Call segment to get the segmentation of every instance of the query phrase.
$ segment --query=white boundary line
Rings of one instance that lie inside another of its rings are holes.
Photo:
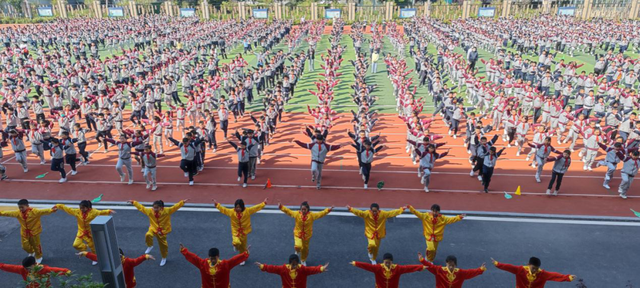
[[[587,220],[552,219],[537,219],[517,217],[500,217],[478,216],[467,216],[464,220],[478,221],[499,222],[531,223],[554,224],[594,225],[613,226],[640,227],[640,222],[603,221]],[[206,208],[194,207],[183,207],[179,211],[193,212],[220,213],[211,203],[211,207]],[[122,210],[138,210],[132,206],[108,205],[94,204],[95,208],[103,209]],[[345,217],[356,217],[354,214],[347,212],[334,211],[326,216]],[[273,209],[264,209],[256,213],[265,214],[279,214],[284,215],[284,213],[279,210]],[[405,213],[395,217],[406,219],[417,219],[416,215]],[[52,205],[42,204],[31,204],[30,206],[38,208],[50,208]],[[6,206],[13,207],[17,204],[8,202],[0,202],[0,206]],[[117,213],[114,217],[118,217]]]
[[[78,184],[112,184],[127,185],[126,182],[112,181],[99,181],[80,180],[74,181],[72,176],[67,183]],[[558,196],[575,197],[599,197],[618,198],[618,194],[580,194],[562,193]],[[442,189],[430,189],[431,192],[462,193],[472,193],[481,194],[480,189],[476,190],[464,190]],[[5,182],[52,183],[58,183],[58,180],[43,180],[21,179],[6,179]],[[214,186],[237,187],[241,187],[241,183],[201,183],[195,182],[194,186]],[[322,189],[359,190],[365,190],[360,186],[354,187],[352,186],[322,186]],[[296,188],[315,189],[317,186],[305,185],[272,185],[272,187],[279,188]],[[382,190],[395,191],[412,191],[419,192],[424,190],[421,188],[400,188],[386,187]],[[157,182],[158,186],[166,185],[169,186],[188,186],[186,181],[184,182]],[[547,194],[540,192],[522,192],[523,195],[538,195],[543,196]],[[264,187],[264,184],[248,184],[249,187]],[[506,192],[491,191],[487,194],[503,194]],[[133,183],[141,186],[146,184],[146,182],[137,181]],[[375,188],[367,189],[373,193],[377,193]],[[629,195],[628,198],[640,198],[640,196]],[[426,195],[422,192],[421,194]]]
[[[309,168],[276,167],[270,167],[258,166],[258,170],[292,171],[305,171],[310,172]],[[417,174],[417,166],[413,166],[414,170],[371,170],[375,174],[381,173],[400,174]],[[227,166],[211,166],[205,164],[204,169],[219,170],[238,170],[234,163]],[[531,169],[532,173],[528,174],[495,173],[492,175],[496,176],[519,177],[533,177],[535,170]],[[355,169],[355,165],[352,166],[346,166],[350,169],[339,169],[323,168],[323,171],[336,172],[343,172],[354,173],[359,171]],[[572,175],[565,175],[564,178],[595,179],[604,179],[604,176],[594,176]],[[470,175],[466,172],[451,172],[435,171],[431,174],[442,175]],[[100,164],[92,163],[87,165],[90,166],[115,168],[115,164]],[[157,165],[158,168],[163,168],[180,169],[176,162],[176,165]],[[37,162],[31,162],[27,165],[38,166],[42,166]],[[6,165],[21,165],[18,163],[6,163]],[[551,176],[546,175],[542,175],[541,178],[546,178]],[[474,177],[469,177],[469,179],[475,179],[475,175]],[[615,177],[612,179],[620,179],[620,177]],[[441,168],[445,166],[437,166]],[[580,172],[584,174],[588,172]]]

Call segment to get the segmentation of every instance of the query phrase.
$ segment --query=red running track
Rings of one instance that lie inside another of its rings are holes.
[[[462,137],[453,140],[449,135],[436,142],[447,142],[440,152],[450,148],[450,155],[436,162],[429,193],[425,193],[416,174],[417,169],[405,151],[406,127],[396,115],[383,115],[374,129],[375,135],[380,132],[382,145],[388,146],[380,152],[374,162],[368,190],[364,190],[354,150],[350,145],[330,153],[324,168],[321,191],[310,180],[310,152],[289,142],[294,139],[305,141],[309,140],[302,132],[303,124],[311,124],[311,117],[305,114],[288,114],[280,125],[271,145],[267,146],[255,180],[250,180],[249,188],[242,188],[237,181],[237,159],[229,144],[223,142],[222,131],[218,130],[219,147],[216,153],[207,150],[204,170],[195,179],[196,185],[190,187],[178,166],[180,155],[176,147],[165,147],[165,157],[158,160],[158,191],[146,190],[140,169],[134,163],[134,185],[121,184],[115,168],[118,153],[113,146],[105,155],[93,140],[86,150],[93,152],[90,165],[78,167],[78,175],[70,176],[67,183],[59,185],[57,172],[51,172],[42,179],[34,179],[38,175],[49,172],[49,165],[40,165],[36,156],[29,155],[29,172],[23,173],[9,148],[5,147],[3,163],[8,169],[9,180],[1,182],[2,198],[8,199],[75,200],[90,199],[104,193],[103,201],[123,201],[131,199],[150,201],[161,199],[170,202],[189,197],[193,202],[210,203],[213,198],[223,203],[231,203],[238,198],[244,198],[247,203],[256,203],[268,196],[273,204],[279,201],[287,205],[296,205],[305,200],[316,206],[345,206],[368,207],[371,202],[377,202],[383,207],[396,207],[408,204],[425,209],[437,202],[446,210],[489,211],[581,215],[630,216],[629,207],[640,211],[640,189],[631,185],[629,200],[617,198],[617,187],[620,181],[618,171],[611,183],[612,191],[601,187],[606,168],[598,168],[591,172],[582,171],[582,165],[575,152],[572,166],[566,175],[558,197],[544,195],[550,176],[551,165],[546,165],[542,183],[535,183],[534,171],[525,160],[526,154],[516,157],[516,147],[506,149],[495,170],[489,194],[481,193],[481,183],[474,177],[469,177],[470,166]],[[352,127],[346,114],[337,121],[328,138],[328,144],[350,144],[345,130]],[[430,132],[446,136],[446,126],[439,120],[433,124]],[[253,126],[248,117],[237,123],[231,123],[230,131],[236,128]],[[504,191],[513,193],[520,184],[524,195],[505,200]],[[266,180],[271,179],[273,187],[263,191]],[[380,180],[386,184],[381,192],[375,188]],[[499,138],[497,147],[504,146]]]

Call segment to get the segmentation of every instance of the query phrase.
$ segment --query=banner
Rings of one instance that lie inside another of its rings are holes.
[[[180,17],[194,17],[196,16],[195,9],[193,8],[180,8]]]
[[[52,17],[54,16],[52,7],[50,6],[44,6],[42,7],[38,7],[37,10],[38,16],[43,17]]]
[[[575,10],[576,8],[572,6],[573,7],[560,7],[559,6],[557,15],[575,16]]]
[[[253,18],[258,19],[268,19],[268,9],[252,9],[252,12]]]
[[[479,8],[478,13],[478,17],[494,17],[495,15],[495,7],[485,7],[483,8]]]
[[[402,18],[411,18],[415,17],[417,10],[414,8],[402,8],[404,9],[400,9],[400,13],[399,17]]]
[[[124,9],[121,7],[109,7],[108,10],[108,16],[111,17],[124,17]]]
[[[339,9],[325,9],[325,18],[328,19],[341,18],[341,10]]]

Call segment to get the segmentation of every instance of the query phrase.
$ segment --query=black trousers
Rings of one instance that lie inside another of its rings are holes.
[[[239,162],[238,165],[238,177],[244,177],[243,179],[243,183],[247,183],[248,174],[249,170],[249,162]]]
[[[552,189],[554,182],[556,182],[556,179],[557,177],[557,181],[555,190],[559,190],[561,185],[564,174],[565,173],[557,173],[556,171],[552,171],[552,176],[548,186],[548,189]]]
[[[476,171],[478,171],[480,177],[481,176],[483,175],[483,168],[482,168],[484,165],[484,158],[478,157],[476,155],[475,161],[475,165],[473,169],[474,173]]]
[[[494,167],[490,167],[486,166],[483,165],[482,171],[483,173],[482,174],[483,184],[484,190],[488,190],[489,185],[491,181],[492,176],[494,171]]]
[[[368,184],[370,176],[372,165],[371,163],[361,163],[362,173],[365,179],[364,180],[364,184]]]
[[[86,162],[88,161],[88,157],[89,155],[87,151],[86,153],[86,149],[87,143],[85,142],[80,142],[82,143],[78,143],[79,154],[83,157],[83,161]]]
[[[194,181],[193,175],[194,176],[197,172],[197,168],[195,160],[190,160],[182,159],[180,163],[180,168],[184,171],[182,172],[188,173],[189,181]]]
[[[64,169],[64,159],[62,158],[58,159],[52,159],[51,162],[51,171],[57,171],[61,174],[61,178],[66,178],[66,172]]]
[[[77,162],[76,154],[66,154],[65,157],[65,162],[71,166],[72,171],[76,171],[76,160]]]

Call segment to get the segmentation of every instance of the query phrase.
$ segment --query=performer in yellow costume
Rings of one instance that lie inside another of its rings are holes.
[[[166,260],[168,253],[168,248],[167,235],[172,231],[171,222],[171,215],[181,208],[190,199],[186,199],[179,202],[167,209],[163,208],[165,207],[163,200],[158,200],[153,203],[153,208],[147,208],[135,200],[128,201],[149,218],[150,225],[148,231],[145,235],[145,240],[147,247],[145,254],[149,254],[153,248],[153,238],[156,237],[159,246],[162,259],[160,263],[161,267],[165,265],[167,260]]]
[[[302,265],[306,266],[306,262],[309,252],[309,244],[313,231],[313,222],[325,216],[332,211],[333,207],[327,208],[320,212],[310,212],[310,207],[307,201],[301,203],[299,212],[293,211],[279,203],[279,209],[289,216],[295,219],[294,236],[294,245],[295,253],[300,255]]]
[[[463,214],[457,216],[451,217],[440,214],[440,206],[437,204],[433,204],[431,208],[431,212],[423,213],[416,210],[410,205],[406,206],[409,208],[410,212],[417,216],[422,222],[427,247],[426,250],[426,258],[431,262],[433,262],[435,258],[439,242],[442,242],[445,226],[462,220],[467,215]]]
[[[77,251],[86,251],[87,247],[90,248],[91,252],[95,254],[95,249],[91,231],[90,223],[98,216],[104,216],[116,213],[114,210],[98,210],[92,208],[92,203],[88,200],[82,200],[79,205],[79,208],[70,208],[63,204],[58,204],[55,206],[68,214],[75,217],[77,221],[78,231],[73,246]],[[93,261],[92,265],[97,265],[97,261]]]
[[[370,206],[370,210],[364,211],[347,206],[350,212],[359,217],[363,218],[365,223],[365,234],[368,240],[368,255],[372,264],[377,264],[376,259],[381,241],[386,235],[386,220],[401,214],[405,209],[404,207],[394,210],[386,211],[380,210],[378,203],[372,203]]]
[[[268,199],[267,197],[263,202],[254,206],[245,209],[245,202],[241,199],[235,200],[234,209],[230,209],[223,206],[215,200],[213,200],[216,208],[223,214],[229,217],[231,222],[232,238],[232,243],[234,250],[241,254],[247,250],[247,237],[252,231],[250,216],[264,208],[267,203]],[[244,261],[239,265],[245,265]]]
[[[41,220],[40,221],[41,216],[48,215],[57,211],[57,206],[49,209],[37,209],[29,207],[29,203],[27,199],[20,199],[17,204],[19,210],[5,211],[0,211],[0,216],[13,217],[17,219],[21,226],[21,241],[23,250],[27,252],[31,256],[35,256],[37,264],[40,264],[42,260],[42,251],[40,237],[42,231]]]

